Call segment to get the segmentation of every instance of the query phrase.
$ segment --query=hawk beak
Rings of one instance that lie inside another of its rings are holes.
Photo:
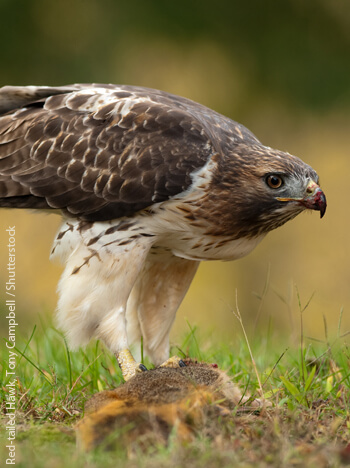
[[[325,213],[327,205],[326,198],[324,193],[318,185],[314,181],[310,180],[307,186],[306,191],[306,195],[302,198],[282,198],[278,197],[277,200],[282,201],[296,201],[308,209],[316,210],[320,211],[320,217],[322,218]]]

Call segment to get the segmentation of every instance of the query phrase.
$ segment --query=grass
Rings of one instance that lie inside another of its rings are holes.
[[[150,447],[146,453],[136,448],[132,452],[127,448],[109,452],[98,450],[88,454],[78,454],[75,447],[74,423],[82,417],[85,400],[98,391],[115,387],[123,381],[115,360],[100,343],[91,344],[85,351],[70,353],[62,335],[49,324],[41,324],[25,339],[17,339],[16,353],[17,399],[17,414],[16,465],[26,467],[111,467],[180,467],[184,466],[229,467],[332,467],[345,466],[350,463],[350,350],[340,332],[332,344],[327,330],[324,343],[307,340],[302,333],[299,348],[286,350],[278,354],[263,339],[258,343],[237,342],[234,347],[199,338],[196,328],[189,325],[190,332],[173,352],[178,354],[182,352],[190,357],[216,363],[230,375],[243,391],[259,396],[261,392],[274,406],[258,414],[247,414],[239,412],[232,418],[224,418],[198,432],[195,441],[185,445],[179,445],[173,437],[167,447]],[[1,346],[1,412],[2,426],[6,421],[5,404],[10,378],[5,376],[8,365],[8,348]],[[1,429],[0,460],[5,461],[8,455],[5,431]],[[242,325],[238,308],[235,312]],[[301,322],[304,308],[300,307]]]

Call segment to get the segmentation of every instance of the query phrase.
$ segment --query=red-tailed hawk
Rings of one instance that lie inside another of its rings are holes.
[[[145,367],[135,361],[127,349],[142,336],[145,350],[156,365],[169,359],[169,333],[177,311],[201,260],[234,260],[248,254],[268,233],[306,209],[319,210],[322,217],[326,209],[326,199],[319,186],[317,173],[297,157],[265,146],[245,127],[195,102],[157,90],[128,86],[78,84],[64,87],[4,87],[0,89],[0,207],[57,210],[63,214],[63,223],[54,242],[51,257],[59,257],[66,266],[59,285],[58,320],[73,349],[86,344],[92,337],[102,339],[117,358],[126,380]]]

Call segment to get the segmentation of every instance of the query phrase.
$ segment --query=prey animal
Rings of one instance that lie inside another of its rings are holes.
[[[57,211],[63,216],[63,223],[54,241],[51,256],[59,258],[65,266],[59,285],[58,320],[72,349],[85,345],[93,338],[101,339],[116,356],[126,380],[146,368],[133,358],[128,348],[142,337],[145,351],[156,365],[184,365],[179,358],[169,358],[169,333],[177,311],[202,260],[235,260],[248,254],[268,233],[307,209],[318,210],[322,218],[326,209],[326,199],[314,170],[297,157],[265,146],[245,127],[193,101],[164,92],[140,87],[96,84],[76,84],[62,87],[6,86],[0,89],[0,207]]]

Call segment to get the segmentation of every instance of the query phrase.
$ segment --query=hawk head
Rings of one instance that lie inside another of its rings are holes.
[[[266,147],[261,144],[249,145],[241,144],[236,146],[223,157],[217,158],[217,169],[208,197],[215,222],[211,234],[232,234],[236,238],[246,237],[251,238],[260,236],[282,225],[293,218],[306,209],[318,210],[322,218],[325,213],[327,204],[325,195],[319,186],[319,177],[315,171],[300,159],[293,155]],[[227,201],[219,203],[219,198]]]

